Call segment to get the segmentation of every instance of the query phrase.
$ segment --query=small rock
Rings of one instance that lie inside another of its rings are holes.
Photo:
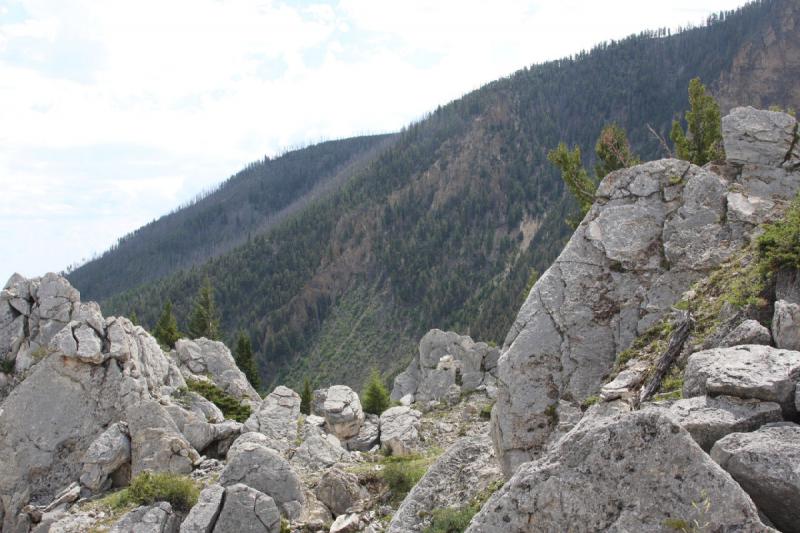
[[[744,321],[727,334],[720,343],[718,347],[727,347],[751,344],[770,345],[772,341],[772,337],[769,330],[757,321],[751,319]]]
[[[345,515],[339,516],[333,523],[330,529],[330,533],[351,533],[359,531],[360,527],[360,516],[356,513]]]

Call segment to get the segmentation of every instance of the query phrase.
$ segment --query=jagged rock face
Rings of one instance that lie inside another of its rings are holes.
[[[495,461],[490,439],[486,436],[462,438],[454,444],[431,466],[423,477],[414,487],[393,516],[388,529],[389,533],[423,532],[429,523],[432,510],[468,505],[481,491],[486,490],[490,483],[501,478],[501,473]]]
[[[422,338],[419,345],[419,353],[411,362],[406,370],[395,378],[391,399],[399,400],[410,393],[417,402],[436,401],[444,399],[452,387],[456,386],[459,394],[473,391],[482,385],[494,387],[495,381],[494,376],[499,354],[499,349],[489,347],[486,343],[473,341],[469,336],[462,336],[455,333],[433,329]]]
[[[771,424],[751,433],[734,433],[718,441],[711,452],[712,458],[733,476],[736,480],[752,498],[755,503],[780,530],[789,533],[800,533],[800,426],[792,423]]]
[[[177,341],[175,349],[181,371],[187,378],[202,379],[207,373],[215,384],[228,394],[240,400],[248,400],[261,403],[261,397],[250,384],[244,374],[238,367],[229,349],[221,342],[200,338],[195,340],[183,339]]]
[[[599,418],[578,426],[542,457],[521,466],[508,483],[489,500],[467,529],[467,533],[520,533],[534,531],[618,531],[659,532],[670,529],[669,523],[692,525],[694,520],[707,525],[705,530],[762,532],[773,531],[761,523],[755,506],[738,484],[700,449],[688,433],[669,417],[653,412],[638,412]],[[705,511],[705,499],[711,504]]]
[[[561,398],[575,403],[598,392],[617,355],[665,314],[691,284],[745,245],[756,225],[780,215],[780,207],[793,197],[800,180],[790,166],[764,166],[776,162],[774,143],[748,142],[748,128],[728,119],[724,143],[741,156],[720,175],[679,160],[656,161],[610,173],[597,188],[596,201],[556,261],[532,289],[507,336],[498,366],[498,397],[492,420],[492,436],[506,475],[511,475],[517,466],[541,453],[555,424],[553,411]],[[771,114],[768,123],[776,120]]]

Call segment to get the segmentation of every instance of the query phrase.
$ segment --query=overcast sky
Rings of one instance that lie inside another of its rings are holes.
[[[743,5],[741,0],[434,0],[363,0],[272,2],[259,0],[77,0],[0,1],[0,284],[16,270],[29,277],[59,270],[103,251],[120,237],[229,177],[250,161],[313,141],[396,130],[432,109],[490,81],[531,64],[572,54],[596,43],[648,29],[701,23],[710,13]]]

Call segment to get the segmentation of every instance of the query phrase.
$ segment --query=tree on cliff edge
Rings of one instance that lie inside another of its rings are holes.
[[[719,105],[711,94],[707,94],[705,86],[701,83],[700,78],[695,78],[690,81],[688,89],[690,108],[685,114],[687,128],[685,132],[679,120],[674,120],[670,137],[675,144],[677,156],[694,164],[701,166],[711,161],[724,159],[725,155],[722,145],[721,116]]]
[[[214,301],[213,290],[210,280],[207,276],[199,289],[189,321],[189,333],[193,339],[203,337],[214,340],[219,340],[219,315]]]
[[[236,363],[239,368],[245,375],[252,386],[258,390],[261,384],[255,359],[253,353],[250,339],[244,331],[240,331],[238,337],[234,352],[234,358]]]

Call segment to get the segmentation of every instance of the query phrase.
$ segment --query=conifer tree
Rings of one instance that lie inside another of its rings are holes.
[[[180,334],[178,330],[176,319],[172,311],[172,303],[168,300],[165,304],[161,315],[153,330],[152,334],[160,344],[171,349],[175,347],[176,341],[180,338]]]
[[[580,211],[581,220],[592,206],[597,183],[589,177],[582,164],[580,147],[576,146],[570,151],[562,141],[557,148],[548,153],[548,160],[561,170],[563,180],[578,203]],[[580,221],[566,220],[572,227],[576,227]]]
[[[685,114],[687,128],[685,132],[679,120],[674,121],[670,137],[675,144],[677,156],[700,166],[712,161],[724,158],[724,151],[722,145],[721,122],[721,114],[718,104],[711,94],[707,94],[705,86],[701,83],[700,78],[695,78],[690,81],[688,89],[690,108]]]
[[[136,311],[132,311],[129,318],[130,322],[135,326],[136,326],[140,325]]]
[[[640,162],[638,157],[633,153],[626,135],[625,131],[615,123],[611,123],[604,126],[596,143],[595,150],[597,161],[595,168],[596,181],[598,182],[611,172],[638,164]]]
[[[362,394],[362,406],[365,412],[372,414],[379,415],[388,408],[391,402],[389,392],[384,384],[380,374],[376,369],[373,369],[366,386]]]
[[[215,340],[219,340],[219,317],[214,300],[213,289],[209,278],[206,277],[200,287],[195,301],[193,310],[190,316],[188,325],[190,334],[193,339],[204,337],[208,339]]]
[[[251,342],[249,337],[245,332],[240,330],[234,352],[234,358],[238,367],[245,375],[252,386],[258,390],[261,385],[256,362],[253,354]]]
[[[301,396],[301,402],[300,409],[301,413],[307,415],[311,414],[312,388],[309,379],[305,377]]]

